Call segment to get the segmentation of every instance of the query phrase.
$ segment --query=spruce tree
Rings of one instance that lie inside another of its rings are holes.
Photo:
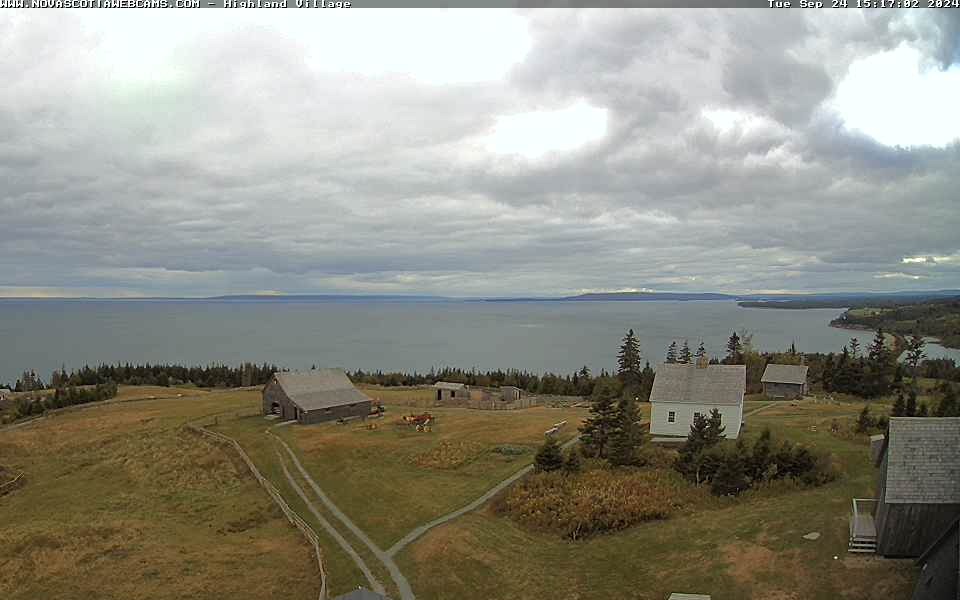
[[[834,358],[833,353],[829,353],[826,357],[823,363],[821,373],[821,383],[823,390],[829,392],[834,389]]]
[[[938,407],[935,413],[937,417],[953,417],[960,416],[960,406],[958,406],[957,395],[955,389],[947,383],[943,398],[939,402]]]
[[[929,416],[929,411],[926,403],[921,402],[917,411],[917,417],[925,417]]]
[[[611,436],[614,430],[619,424],[619,411],[615,400],[620,394],[610,380],[605,378],[599,381],[594,388],[594,395],[590,415],[579,429],[581,436],[581,442],[585,450],[591,455],[606,459]]]
[[[641,400],[645,401],[649,400],[655,376],[655,372],[651,367],[649,361],[647,361],[641,373],[641,377],[640,392],[639,396]]]
[[[630,397],[624,397],[618,404],[617,427],[611,432],[608,455],[610,463],[616,466],[624,466],[635,465],[639,463],[638,451],[643,439],[640,427],[640,413],[636,402]]]
[[[725,431],[725,426],[722,425],[722,416],[718,409],[713,408],[706,420],[707,426],[705,436],[705,440],[708,447],[716,444],[721,440]]]
[[[860,352],[860,344],[857,338],[854,337],[850,339],[850,353],[853,358],[859,358]]]
[[[876,396],[886,394],[889,390],[888,377],[892,367],[890,353],[886,347],[885,338],[882,329],[878,329],[868,351],[868,370],[869,376],[864,391],[867,396]]]
[[[772,436],[769,428],[764,428],[760,435],[754,443],[752,450],[749,466],[749,475],[752,480],[761,481],[767,478],[772,462]]]
[[[568,473],[577,473],[581,471],[582,467],[580,452],[577,447],[572,447],[568,452],[563,465],[563,470]]]
[[[727,354],[724,361],[725,363],[730,365],[737,364],[742,364],[743,360],[742,356],[743,350],[743,346],[739,335],[734,331],[728,340],[726,348],[727,348]]]
[[[564,458],[560,447],[556,439],[552,436],[547,436],[543,444],[535,455],[534,463],[536,472],[547,472],[561,469],[564,465]]]
[[[870,412],[869,404],[865,404],[862,410],[859,414],[856,424],[856,431],[859,433],[866,433],[876,424]]]
[[[907,347],[906,361],[911,370],[912,388],[917,389],[917,373],[920,362],[925,358],[925,350],[924,352],[925,341],[921,336],[914,334],[908,342]]]
[[[899,390],[896,399],[891,409],[891,417],[901,417],[906,416],[906,407],[904,399],[902,390]]]
[[[683,344],[679,352],[677,361],[680,363],[687,364],[691,364],[692,360],[692,356],[690,347],[687,339],[684,339]]]
[[[671,363],[669,364],[677,363],[678,355],[677,345],[676,341],[672,341],[668,348],[666,355],[666,363]]]
[[[628,395],[637,395],[640,386],[641,370],[641,353],[639,343],[632,328],[631,328],[623,339],[618,355],[618,376],[623,384],[624,388],[624,393]]]
[[[915,390],[910,390],[907,398],[905,410],[905,416],[909,417],[913,417],[917,415],[917,396]]]
[[[694,354],[694,359],[698,359],[706,355],[705,347],[703,341],[701,340],[697,349]]]
[[[750,482],[747,477],[746,466],[747,459],[743,439],[740,437],[733,451],[724,454],[722,461],[712,479],[711,486],[711,492],[715,495],[721,496],[728,495],[736,496],[749,488]]]

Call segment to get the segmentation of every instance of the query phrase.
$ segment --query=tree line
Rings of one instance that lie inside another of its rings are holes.
[[[87,365],[69,372],[63,367],[53,372],[47,383],[33,371],[25,371],[11,389],[18,392],[25,392],[113,383],[125,385],[149,385],[166,387],[181,385],[191,385],[204,388],[248,387],[265,384],[275,372],[280,370],[276,365],[245,363],[235,366],[216,363],[204,366],[187,366],[175,364],[102,364],[92,367]]]

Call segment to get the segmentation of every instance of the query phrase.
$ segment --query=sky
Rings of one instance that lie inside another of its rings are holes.
[[[353,9],[329,11],[4,11],[0,24],[0,296],[199,296],[248,293],[427,294],[450,296],[558,295],[623,290],[750,292],[875,291],[960,288],[960,12],[939,10],[691,10],[459,9],[450,11]]]

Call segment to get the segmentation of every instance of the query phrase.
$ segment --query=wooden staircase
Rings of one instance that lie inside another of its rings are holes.
[[[871,499],[853,499],[853,510],[849,522],[849,530],[848,553],[876,554],[877,546],[876,528],[873,516],[873,510],[877,501]]]

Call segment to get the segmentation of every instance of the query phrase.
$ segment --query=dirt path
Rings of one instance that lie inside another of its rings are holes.
[[[336,528],[326,520],[305,493],[301,486],[297,483],[289,471],[278,449],[276,451],[276,456],[287,480],[293,489],[327,533],[331,536],[352,559],[365,576],[372,590],[381,594],[385,594],[385,588],[376,578],[362,558]]]
[[[384,564],[398,588],[402,600],[415,600],[415,596],[407,580],[398,567],[390,554],[381,549],[344,513],[333,503],[316,483],[302,465],[287,443],[270,431],[266,432],[283,447],[294,465],[319,499],[334,515],[339,520]],[[308,506],[313,506],[308,500]]]
[[[502,481],[473,501],[459,509],[431,521],[414,529],[393,545],[386,553],[393,557],[405,547],[423,535],[432,528],[448,522],[476,509],[484,504],[497,494],[508,487],[527,474],[534,468],[533,464],[524,467],[506,479]],[[578,435],[563,444],[562,448],[567,449],[579,440]]]

